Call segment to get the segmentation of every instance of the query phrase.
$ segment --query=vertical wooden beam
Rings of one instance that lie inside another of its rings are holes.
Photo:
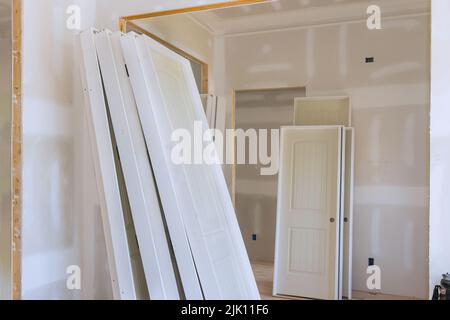
[[[127,19],[123,17],[122,16],[119,20],[119,29],[122,33],[126,33],[127,31]]]
[[[13,35],[13,51],[12,55],[13,61],[13,82],[12,125],[12,166],[11,170],[12,178],[12,298],[15,300],[21,299],[21,256],[22,252],[21,247],[22,205],[22,106],[22,58],[21,54],[22,46],[22,0],[13,0],[13,27],[12,31]]]
[[[201,63],[201,93],[206,94],[210,93],[209,92],[209,71],[208,64],[204,63]]]

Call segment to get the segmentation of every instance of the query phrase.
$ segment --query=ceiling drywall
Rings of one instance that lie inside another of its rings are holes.
[[[210,31],[217,35],[229,35],[250,32],[264,31],[299,27],[304,26],[327,24],[367,19],[367,10],[370,5],[380,5],[382,17],[389,17],[403,15],[420,14],[429,12],[431,0],[326,0],[276,0],[265,3],[249,5],[206,11],[188,14],[194,19]]]
[[[267,3],[251,5],[247,5],[219,10],[215,10],[214,13],[221,20],[256,16],[254,15],[269,14],[287,12],[294,10],[305,9],[316,7],[320,7],[341,4],[358,3],[364,2],[366,3],[371,1],[369,0],[280,0],[276,1],[268,1]]]

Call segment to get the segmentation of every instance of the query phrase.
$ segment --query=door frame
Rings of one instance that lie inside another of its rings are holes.
[[[22,0],[13,0],[12,25],[13,71],[12,81],[13,89],[12,118],[12,155],[11,168],[12,190],[11,198],[12,210],[12,244],[11,248],[12,256],[11,266],[12,270],[12,289],[11,296],[13,300],[20,300],[22,293],[22,197],[22,103]]]
[[[345,263],[345,256],[342,252],[342,283],[340,291],[340,295],[350,300],[352,299],[352,278],[353,240],[353,226],[354,218],[353,214],[354,208],[354,195],[355,151],[355,129],[352,127],[348,127],[344,129],[345,133],[345,155],[344,163],[345,171],[343,175],[344,179],[343,193],[344,195],[344,204],[342,224],[343,225],[342,250],[347,250],[348,254],[347,259],[347,266]],[[348,199],[349,206],[347,206],[348,211],[347,213],[345,208],[347,197],[346,189],[349,188]],[[344,295],[344,290],[345,284],[347,287],[347,295]],[[345,236],[348,231],[347,238],[348,246],[346,246]],[[350,153],[347,149],[347,141],[350,145]],[[348,215],[347,221],[345,221],[345,216]],[[347,271],[347,278],[344,276]]]

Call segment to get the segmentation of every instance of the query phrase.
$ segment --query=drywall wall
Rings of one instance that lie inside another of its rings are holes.
[[[55,2],[48,0],[40,1],[24,0],[23,5],[23,84],[23,182],[22,269],[22,298],[27,299],[52,299],[63,298],[70,299],[78,296],[78,292],[66,290],[66,270],[69,265],[80,265],[80,239],[77,233],[81,222],[82,212],[77,191],[80,181],[81,172],[77,156],[80,152],[75,134],[77,123],[77,110],[73,103],[73,50],[72,46],[73,32],[66,29],[66,8],[74,2],[66,1]]]
[[[106,299],[112,297],[102,228],[87,130],[83,110],[84,106],[74,45],[76,30],[67,30],[66,23],[71,14],[65,13],[71,4],[79,6],[82,30],[89,27],[117,29],[119,16],[190,6],[218,1],[193,1],[183,0],[172,2],[160,0],[135,0],[131,1],[113,0],[39,0],[22,0],[23,4],[23,165],[22,290],[22,298],[27,299],[94,299]],[[81,290],[68,290],[66,286],[67,275],[66,270],[69,265],[78,265],[81,269]]]
[[[382,270],[382,293],[421,297],[428,297],[427,234],[428,217],[429,91],[429,15],[425,13],[386,19],[382,20],[382,29],[371,31],[366,27],[366,20],[273,31],[220,36],[215,40],[216,66],[224,62],[220,70],[224,81],[217,84],[218,95],[229,95],[232,89],[247,89],[306,86],[307,96],[324,95],[350,95],[353,103],[353,121],[356,137],[353,282],[356,290],[368,291],[366,286],[368,258],[373,257]],[[256,210],[238,211],[237,215],[254,215]],[[375,63],[365,64],[365,57],[375,57]],[[260,224],[273,224],[268,215]],[[245,226],[243,230],[252,230],[255,226]],[[256,221],[249,218],[239,220]],[[252,236],[244,233],[244,238]]]
[[[450,114],[450,63],[450,21],[449,17],[450,9],[450,2],[446,0],[432,0],[432,34],[431,49],[432,55],[431,78],[431,146],[430,201],[429,260],[430,284],[430,296],[435,285],[439,284],[442,274],[450,272],[450,256],[448,246],[450,242],[449,227],[450,223],[449,204],[450,176],[450,128],[449,124]]]
[[[255,261],[274,262],[273,254],[275,249],[275,223],[276,215],[278,175],[261,175],[261,168],[266,167],[259,160],[257,164],[241,164],[236,166],[236,196],[235,207],[237,212],[246,213],[237,215],[249,256]],[[294,114],[294,97],[303,97],[307,94],[304,87],[276,90],[237,91],[235,95],[236,115],[236,129],[249,130],[247,129],[265,130],[280,129],[281,126],[288,126],[293,124]],[[271,150],[272,140],[270,134],[267,138],[266,149],[269,155],[275,154],[279,150]],[[245,153],[249,155],[249,145],[246,144]]]
[[[228,65],[222,64],[214,73],[226,75],[231,84],[217,84],[217,93],[229,94],[230,85],[239,89],[272,86],[307,85],[310,94],[351,94],[354,98],[356,123],[360,129],[372,122],[371,137],[375,150],[388,150],[379,158],[370,146],[364,147],[368,135],[357,143],[363,172],[371,172],[372,181],[360,177],[355,215],[359,212],[366,239],[357,250],[364,252],[358,261],[360,278],[368,255],[373,252],[386,253],[391,262],[386,264],[375,256],[376,262],[383,266],[383,291],[410,294],[412,285],[422,293],[422,279],[426,273],[424,264],[426,236],[418,226],[426,221],[426,173],[418,164],[427,153],[425,128],[416,134],[412,128],[427,116],[426,66],[427,46],[418,44],[425,35],[428,18],[405,18],[399,22],[394,21],[384,26],[385,30],[367,34],[362,24],[355,30],[348,25],[331,27],[332,35],[327,37],[322,28],[306,29],[288,38],[290,42],[289,50],[282,52],[275,47],[277,39],[260,39],[258,51],[244,50],[252,45],[244,45],[240,51],[234,45],[234,56],[244,57],[246,62],[233,61],[243,70],[226,70]],[[24,0],[24,118],[23,215],[24,219],[23,240],[23,298],[111,298],[101,223],[92,167],[83,115],[73,49],[74,33],[65,28],[67,6],[77,4],[81,6],[82,28],[93,26],[117,29],[118,16],[216,2],[212,1],[113,0],[61,0],[56,3],[50,0]],[[66,267],[70,264],[79,264],[82,268],[82,290],[73,292],[65,289]],[[438,208],[439,216],[429,231],[436,236],[433,247],[440,248],[431,260],[431,264],[437,265],[442,259],[443,248],[439,235],[443,235],[444,213]],[[399,164],[407,164],[408,172],[401,170],[405,182],[392,189],[374,188],[383,184],[396,186],[386,178],[398,168]],[[444,165],[443,159],[434,172],[440,206],[445,200],[445,186],[440,173]],[[215,61],[225,61],[225,38],[216,39]],[[378,56],[376,65],[366,67],[360,59],[366,55]],[[330,56],[315,54],[318,44],[324,42],[321,46]],[[395,127],[402,128],[399,135],[390,136],[387,132]],[[265,55],[278,64],[264,66]],[[384,42],[384,34],[394,30],[393,36]],[[442,147],[434,159],[440,159],[446,150]],[[396,190],[403,196],[395,198],[389,195]],[[292,66],[284,64],[289,59],[299,62]],[[394,153],[403,148],[409,157]],[[398,222],[403,220],[406,228],[397,229]],[[404,115],[399,118],[392,114],[393,109]],[[434,139],[436,143],[444,147],[444,140]],[[415,187],[408,187],[409,175]],[[387,238],[379,236],[387,228]],[[363,290],[363,278],[357,281]],[[432,274],[438,279],[437,267]],[[391,210],[376,203],[385,203]],[[411,141],[419,141],[417,148]],[[386,143],[388,135],[393,141]],[[441,74],[443,86],[446,79]],[[37,32],[46,36],[36,37]],[[447,0],[440,0],[441,6]],[[436,120],[443,118],[438,114]]]
[[[12,50],[11,27],[11,0],[0,0],[0,105],[0,152],[2,159],[0,163],[0,300],[11,298],[11,200],[11,132],[12,88]]]

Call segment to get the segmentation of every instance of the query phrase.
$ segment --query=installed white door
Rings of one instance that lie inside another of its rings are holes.
[[[343,126],[331,126],[329,127],[283,127],[281,133],[281,152],[278,192],[277,219],[274,283],[274,295],[278,294],[321,299],[338,299],[339,240],[341,161]]]

